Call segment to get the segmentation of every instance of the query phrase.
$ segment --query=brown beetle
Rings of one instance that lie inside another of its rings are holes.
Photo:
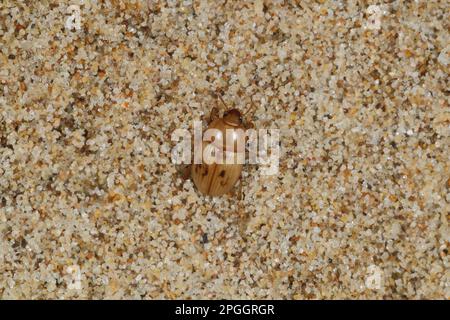
[[[222,163],[205,161],[204,155],[202,154],[202,164],[194,164],[186,168],[185,176],[190,176],[198,190],[205,195],[216,196],[220,196],[231,191],[240,177],[243,167],[243,158],[245,161],[246,126],[243,121],[243,116],[239,110],[234,108],[226,111],[221,118],[218,115],[217,109],[213,108],[208,129],[214,129],[213,134],[204,139],[202,143],[203,150],[214,149],[211,153],[219,153],[225,157],[231,156],[232,161]],[[223,105],[227,107],[222,98],[218,96]],[[254,107],[253,101],[251,106],[244,115]]]

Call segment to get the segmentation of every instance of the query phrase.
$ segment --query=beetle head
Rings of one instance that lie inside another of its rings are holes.
[[[232,109],[230,110],[225,112],[223,116],[224,121],[228,124],[234,126],[240,126],[242,123],[242,119],[240,111],[236,109]]]

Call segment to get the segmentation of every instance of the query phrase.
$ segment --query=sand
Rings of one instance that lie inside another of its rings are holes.
[[[450,137],[449,80],[450,49],[448,1],[376,1],[322,1],[93,1],[34,1],[2,0],[0,10],[0,299],[151,299],[212,298],[309,299],[338,298],[413,299],[449,299],[449,151]],[[221,94],[228,105],[245,111],[253,98],[257,107],[250,118],[256,128],[280,129],[281,152],[278,175],[263,175],[258,165],[245,165],[240,187],[223,197],[210,198],[199,193],[191,181],[181,179],[171,159],[171,133],[177,128],[192,128],[192,120],[207,119],[217,100],[212,93]]]

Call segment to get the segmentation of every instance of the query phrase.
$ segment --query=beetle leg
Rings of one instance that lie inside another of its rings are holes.
[[[245,119],[246,128],[249,129],[254,129],[255,127],[254,123],[250,120],[252,118],[247,114],[252,110],[256,110],[257,107],[256,106],[252,98],[253,97],[250,97],[251,105],[249,109],[244,113]]]
[[[238,209],[238,213],[237,218],[239,219],[238,223],[239,227],[239,232],[242,238],[246,240],[246,232],[250,218],[249,214],[246,210],[245,206],[241,203],[242,199],[242,190],[241,192],[241,197],[239,198]]]
[[[249,129],[253,129],[255,128],[255,124],[250,120],[246,119],[246,128]]]
[[[191,171],[191,165],[189,164],[179,164],[181,165],[176,165],[176,169],[180,175],[184,180],[186,180],[190,177]]]
[[[242,179],[239,180],[238,193],[238,197],[239,201],[243,200],[242,182]]]
[[[211,110],[210,115],[210,122],[211,122],[219,118],[220,117],[219,113],[219,109],[217,107],[213,107]]]

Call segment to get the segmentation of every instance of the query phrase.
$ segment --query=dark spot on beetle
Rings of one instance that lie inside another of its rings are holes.
[[[218,175],[223,178],[224,176],[225,178],[225,170],[221,170],[220,174]]]

